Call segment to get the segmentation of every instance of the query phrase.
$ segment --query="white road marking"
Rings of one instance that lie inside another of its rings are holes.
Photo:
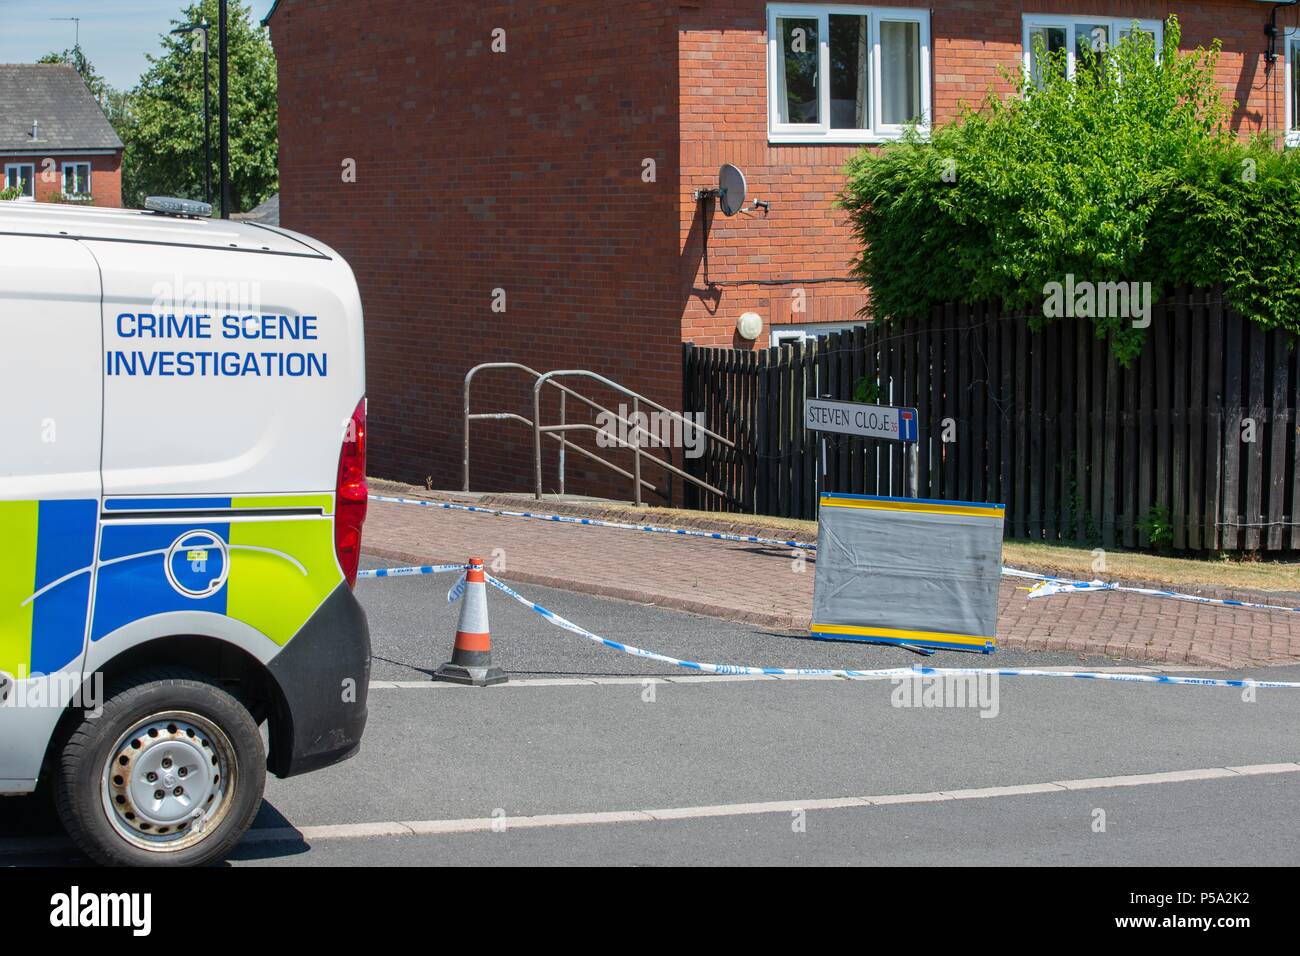
[[[990,799],[1137,786],[1146,786],[1269,775],[1300,773],[1300,762],[1282,762],[1265,764],[1075,779],[1038,783],[925,792],[649,809],[413,821],[397,821],[253,829],[244,838],[247,843],[295,842],[457,834],[510,830],[652,822],[864,807],[877,807],[959,800]],[[0,839],[0,856],[46,853],[71,849],[71,842],[60,838]]]
[[[1241,775],[1245,775],[1279,773],[1289,772],[1297,765],[1288,763],[1277,763],[1275,764],[1267,764],[1240,766],[1225,768],[1235,773]]]
[[[1156,785],[1261,775],[1300,773],[1300,763],[1275,763],[1228,768],[1213,768],[1058,781],[1043,783],[902,794],[888,794],[635,810],[584,812],[490,818],[473,818],[254,830],[244,839],[253,842],[303,841],[373,837],[377,835],[438,835],[543,828],[710,818],[935,802],[953,800],[991,799],[1127,786]]]
[[[637,675],[581,677],[512,678],[504,684],[493,685],[495,689],[515,687],[595,686],[612,685],[641,685],[645,683],[688,684],[713,684],[760,681],[835,681],[848,682],[874,680],[885,680],[890,678],[848,678],[826,675],[722,675],[684,674],[680,675]],[[422,680],[373,680],[368,684],[371,690],[464,688],[468,685],[426,679]],[[1111,666],[1088,668],[1093,673],[1164,673],[1187,674],[1223,669],[1203,667]],[[1073,671],[1079,668],[1055,666],[1035,668],[1044,671]]]
[[[997,787],[979,788],[941,792],[940,797],[944,799],[984,799],[1005,796],[1017,796],[1030,795],[1049,792],[1059,792],[1064,788],[1062,784],[1052,783],[1017,785]]]
[[[1239,775],[1226,768],[1210,768],[1207,769],[1128,775],[1060,781],[1059,786],[1068,790],[1080,790],[1181,782],[1232,777]]]

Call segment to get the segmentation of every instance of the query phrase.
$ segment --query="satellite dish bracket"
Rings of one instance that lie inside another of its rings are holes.
[[[730,217],[742,212],[752,212],[761,208],[766,218],[770,211],[770,202],[755,199],[749,207],[744,206],[748,188],[743,172],[737,167],[729,163],[724,165],[719,169],[718,183],[716,187],[695,190],[693,196],[697,204],[716,200],[724,215]],[[715,284],[709,277],[708,240],[710,216],[705,214],[702,236],[702,254],[705,286],[712,288]]]
[[[716,199],[723,214],[729,217],[741,213],[753,212],[761,209],[766,217],[770,212],[770,202],[755,199],[749,207],[745,205],[748,190],[748,186],[743,172],[733,164],[725,163],[719,170],[717,186],[705,189],[696,189],[693,194],[694,200],[698,203]]]

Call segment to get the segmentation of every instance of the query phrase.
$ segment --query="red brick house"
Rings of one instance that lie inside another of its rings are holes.
[[[454,487],[459,483],[461,381],[477,362],[510,360],[537,368],[590,367],[675,408],[680,406],[680,343],[756,346],[857,322],[867,295],[846,276],[854,245],[834,203],[845,161],[856,149],[897,136],[909,119],[942,124],[991,88],[1009,88],[1001,69],[1027,67],[1032,36],[1070,51],[1082,38],[1115,42],[1133,23],[1159,36],[1166,16],[1178,14],[1188,49],[1221,39],[1224,96],[1241,102],[1233,121],[1240,132],[1300,130],[1300,7],[1278,7],[1276,41],[1265,35],[1275,5],[1251,0],[1156,2],[1149,0],[942,0],[931,5],[892,0],[889,6],[722,0],[574,0],[427,4],[413,0],[278,0],[267,19],[280,66],[282,223],[328,240],[357,270],[367,314],[374,473]],[[526,488],[532,436],[519,426],[475,431],[474,486]],[[715,184],[721,163],[735,163],[747,175],[750,195],[771,205],[727,218],[693,194]],[[524,392],[485,385],[475,407],[528,413]],[[746,312],[763,322],[756,339],[741,338],[736,325]]]
[[[20,200],[47,202],[61,196],[105,207],[121,207],[121,168],[124,145],[74,67],[64,64],[0,64],[0,167],[4,176],[0,188],[20,188]]]

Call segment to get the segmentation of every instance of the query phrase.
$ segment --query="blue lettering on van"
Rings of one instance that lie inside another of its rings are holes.
[[[106,375],[118,377],[290,377],[322,378],[328,376],[328,352],[304,351],[142,350],[108,349],[105,354]],[[313,315],[258,314],[221,316],[220,325],[214,325],[213,316],[205,313],[160,313],[135,311],[118,313],[114,325],[119,340],[212,340],[216,338],[247,343],[308,342],[319,340],[318,316]]]
[[[226,339],[269,340],[314,340],[318,338],[317,317],[313,315],[290,316],[286,315],[225,315],[222,319],[222,337]]]
[[[220,337],[229,340],[286,341],[313,341],[319,339],[318,316],[312,315],[258,314],[240,315],[227,314],[221,317]],[[140,312],[122,312],[116,318],[116,331],[119,338],[182,339],[213,339],[215,331],[211,315],[204,313],[185,314]]]
[[[328,353],[314,352],[290,352],[176,351],[108,350],[105,355],[105,372],[110,377],[295,377],[322,378],[328,376]]]
[[[191,338],[208,339],[212,337],[211,316],[206,314],[186,314],[179,316],[173,314],[131,313],[119,313],[116,322],[117,335],[122,338]]]

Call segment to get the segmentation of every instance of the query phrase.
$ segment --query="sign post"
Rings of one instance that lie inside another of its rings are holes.
[[[809,430],[901,442],[905,456],[904,478],[906,497],[919,498],[919,416],[915,408],[879,405],[829,399],[810,399],[805,400],[805,425]],[[825,471],[824,452],[824,439],[821,440],[822,459],[819,470],[824,478]]]

